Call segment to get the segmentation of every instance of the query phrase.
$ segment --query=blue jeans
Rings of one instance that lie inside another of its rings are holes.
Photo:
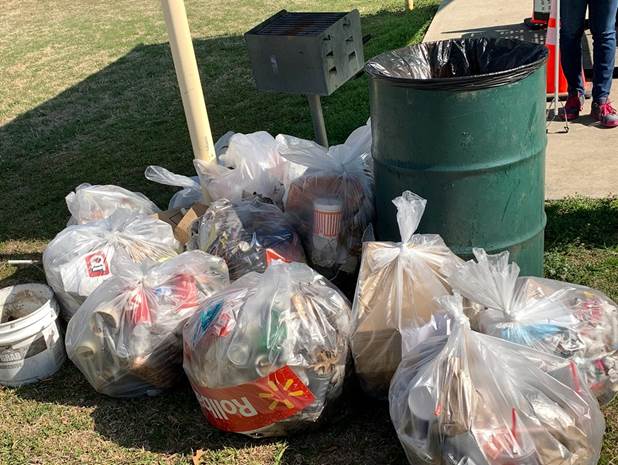
[[[564,73],[568,83],[569,94],[584,93],[584,84],[582,76],[582,53],[581,40],[584,32],[586,8],[589,7],[589,22],[593,40],[593,89],[592,93],[593,101],[597,102],[605,100],[609,96],[615,62],[616,44],[616,16],[618,8],[618,0],[561,0],[561,24],[560,35],[561,61]]]

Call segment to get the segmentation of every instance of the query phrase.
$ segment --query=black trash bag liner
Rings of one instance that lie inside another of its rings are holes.
[[[418,44],[383,53],[367,62],[365,70],[372,78],[392,80],[413,88],[432,90],[468,90],[489,88],[514,83],[526,77],[541,67],[549,55],[545,46],[513,39],[497,38],[478,38],[437,41]]]

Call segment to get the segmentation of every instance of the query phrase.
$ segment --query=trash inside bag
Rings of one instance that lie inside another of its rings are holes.
[[[119,251],[126,252],[137,264],[146,260],[163,261],[176,255],[180,247],[179,243],[175,240],[171,226],[164,222],[149,216],[135,216],[126,210],[118,210],[106,219],[81,225],[69,226],[59,233],[48,245],[43,254],[43,264],[47,281],[56,294],[61,304],[62,315],[66,320],[70,319],[87,297],[104,281],[113,275],[110,265],[113,256]]]
[[[97,392],[116,397],[132,397],[144,395],[154,395],[171,386],[182,376],[182,328],[187,319],[197,311],[209,296],[225,288],[229,283],[227,268],[223,260],[200,251],[192,251],[183,253],[163,263],[147,262],[140,265],[135,264],[128,258],[119,253],[113,260],[114,277],[106,281],[89,296],[68,324],[66,339],[67,354]]]
[[[65,199],[68,208],[72,216],[67,225],[83,224],[108,218],[111,214],[120,209],[124,209],[129,211],[136,215],[149,215],[159,212],[159,208],[143,194],[137,192],[133,192],[118,186],[112,185],[92,185],[85,183],[76,187],[75,191],[68,194]]]
[[[228,147],[219,157],[218,161],[207,162],[200,160],[194,160],[194,164],[202,184],[208,192],[212,200],[225,198],[234,202],[257,194],[269,199],[281,206],[284,192],[284,185],[289,175],[290,164],[279,155],[275,140],[269,133],[261,131],[249,134],[236,133],[230,137]]]
[[[446,465],[468,464],[481,465],[531,464],[538,465],[595,465],[599,459],[605,425],[598,403],[582,379],[574,362],[497,338],[472,331],[463,312],[461,295],[438,298],[452,316],[452,333],[448,336],[430,338],[405,355],[393,379],[389,393],[390,415],[398,436],[410,463],[425,462]]]
[[[145,177],[149,180],[160,184],[183,188],[173,195],[169,202],[168,209],[170,210],[180,208],[190,208],[193,204],[204,202],[198,176],[190,177],[173,173],[163,167],[151,165],[145,169]]]
[[[273,260],[281,260],[289,262],[304,262],[305,258],[300,240],[295,230],[279,208],[266,200],[255,197],[233,203],[226,199],[218,200],[212,203],[206,212],[193,226],[197,233],[188,248],[198,248],[211,254],[224,258],[228,265],[231,279],[235,280],[250,271],[263,272]]]
[[[353,333],[351,339],[351,347],[357,375],[364,390],[376,397],[386,397],[391,379],[401,359],[402,350],[408,350],[428,337],[446,333],[446,322],[444,314],[434,299],[452,293],[440,269],[448,264],[454,266],[462,261],[445,245],[440,235],[426,234],[414,234],[424,212],[426,200],[406,190],[401,197],[394,198],[402,242],[364,242],[361,266],[353,307]]]
[[[252,437],[280,436],[306,429],[322,419],[332,402],[341,395],[345,375],[350,321],[350,306],[346,298],[323,277],[304,264],[296,263],[287,264],[279,261],[272,264],[264,274],[248,273],[225,290],[211,297],[185,326],[183,334],[184,346],[184,367],[203,412],[210,424],[221,430],[245,434]]]
[[[328,150],[314,142],[283,135],[277,136],[278,150],[283,157],[291,162],[308,167],[303,175],[291,181],[285,197],[285,211],[300,235],[312,266],[329,279],[335,277],[340,270],[349,274],[355,273],[361,253],[361,241],[363,233],[374,217],[373,196],[373,180],[371,172],[371,129],[369,124],[355,130],[348,138],[344,144],[331,146]]]
[[[392,80],[410,87],[431,90],[470,90],[487,88],[509,84],[521,80],[540,68],[547,59],[548,53],[545,46],[515,39],[497,38],[477,38],[473,39],[457,39],[417,44],[384,53],[368,61],[364,69],[372,78]]]
[[[479,304],[480,311],[471,316],[471,324],[475,330],[531,347],[537,350],[557,355],[575,361],[584,375],[584,379],[601,404],[608,403],[618,390],[618,306],[601,292],[586,287],[563,282],[533,277],[519,277],[519,268],[516,263],[508,264],[509,254],[487,255],[483,249],[473,249],[476,259],[461,264],[449,272],[448,280],[456,290],[473,302]]]

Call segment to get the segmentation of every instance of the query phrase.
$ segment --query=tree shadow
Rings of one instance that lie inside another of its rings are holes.
[[[139,45],[109,66],[0,128],[0,166],[5,180],[0,187],[0,217],[17,219],[0,223],[0,239],[49,239],[65,226],[68,216],[63,197],[80,183],[115,184],[142,192],[161,206],[165,205],[173,190],[147,182],[142,175],[147,164],[158,164],[187,175],[192,172],[192,153],[168,44]],[[19,397],[43,402],[91,408],[96,432],[122,446],[166,453],[188,453],[196,449],[248,448],[267,443],[220,432],[208,426],[186,381],[159,397],[119,400],[97,394],[73,365],[68,361],[52,379],[15,389]],[[313,134],[308,106],[302,96],[262,93],[255,89],[243,38],[237,35],[194,41],[214,136],[230,131],[247,132],[262,130],[311,138]],[[281,464],[343,464],[404,463],[405,459],[391,425],[386,405],[368,400],[353,386],[345,394],[332,422],[316,431],[286,438]],[[365,46],[365,59],[421,38],[438,6],[419,5],[411,13],[384,11],[362,18],[363,33],[372,36]],[[341,143],[353,129],[365,123],[369,115],[367,77],[359,75],[322,102],[331,143]],[[34,278],[38,270],[20,270],[1,284]]]
[[[163,208],[174,190],[144,180],[143,171],[148,164],[162,165],[173,171],[188,174],[193,173],[191,147],[168,43],[140,45],[108,66],[49,100],[0,127],[0,169],[4,178],[0,188],[0,218],[15,220],[0,222],[0,240],[50,239],[63,228],[69,217],[63,198],[80,183],[117,184],[132,190],[141,191]],[[256,91],[246,47],[242,35],[194,40],[194,44],[214,135],[218,137],[229,130],[246,133],[261,130],[312,138],[313,132],[309,110],[305,97]],[[406,45],[411,39],[420,38],[437,7],[421,5],[411,13],[384,11],[362,18],[363,33],[372,37],[364,48],[366,59],[386,50]],[[367,79],[363,75],[351,80],[322,102],[330,143],[341,143],[353,129],[365,123],[369,115]]]

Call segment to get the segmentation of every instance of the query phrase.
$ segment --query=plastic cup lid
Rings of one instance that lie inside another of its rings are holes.
[[[328,212],[340,212],[342,208],[342,201],[338,199],[332,198],[321,198],[314,201],[314,209],[321,211]]]

